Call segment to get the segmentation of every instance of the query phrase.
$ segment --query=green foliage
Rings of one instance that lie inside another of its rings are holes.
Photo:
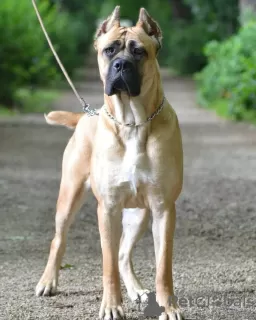
[[[48,86],[58,80],[59,70],[57,74],[56,64],[45,40],[36,16],[31,2],[26,0],[20,0],[18,4],[16,0],[0,0],[0,41],[1,45],[0,50],[0,102],[8,106],[15,105],[20,105],[17,99],[16,91],[21,87],[38,86]],[[56,48],[68,70],[72,70],[76,63],[76,35],[78,32],[78,25],[66,12],[58,13],[55,6],[50,7],[48,1],[41,1],[38,5],[47,30],[52,38],[53,42],[57,44]]]
[[[22,112],[27,113],[45,113],[50,111],[50,107],[53,102],[59,97],[59,93],[56,91],[48,89],[39,89],[33,90],[35,89],[20,88],[22,89],[18,89],[15,93],[15,101],[17,101],[17,106],[19,106],[22,108]]]
[[[61,7],[65,10],[70,13],[79,26],[79,30],[76,34],[77,38],[77,50],[81,58],[83,58],[90,48],[92,43],[93,37],[96,30],[96,21],[99,15],[100,9],[102,6],[103,0],[85,0],[87,1],[79,0],[59,0]],[[113,6],[111,9],[113,10]]]
[[[205,65],[206,61],[203,51],[205,44],[211,40],[220,40],[225,39],[235,32],[238,24],[237,18],[238,16],[238,0],[227,0],[224,5],[223,0],[213,0],[209,1],[201,0],[183,0],[190,7],[191,13],[191,18],[189,21],[180,19],[172,19],[169,35],[169,41],[170,54],[168,59],[170,66],[175,68],[181,73],[193,73],[200,70]]]
[[[253,111],[256,115],[256,36],[256,20],[252,20],[241,27],[238,33],[227,40],[221,42],[213,41],[208,44],[205,49],[205,53],[208,58],[209,63],[196,77],[199,88],[199,100],[202,105],[210,105],[216,103],[225,102],[228,107],[228,111],[229,115],[238,120],[243,119],[247,113]]]
[[[13,110],[11,110],[5,106],[4,106],[0,104],[0,116],[11,116],[15,114],[15,111]]]
[[[21,1],[18,6],[16,0],[2,0],[0,3],[0,41],[1,45],[0,50],[0,102],[7,104],[13,103],[13,95],[17,88],[25,83],[31,84],[35,81],[40,82],[47,78],[51,79],[55,73],[55,69],[51,66],[49,69],[50,53],[45,50],[44,42],[42,40],[40,31],[33,12],[31,8],[31,4],[25,0]],[[43,14],[45,14],[48,8],[43,3],[40,7]]]
[[[82,38],[87,40],[89,36],[84,32],[84,28],[83,24],[80,19],[77,19],[66,11],[58,12],[55,7],[52,7],[51,10],[48,10],[46,17],[48,21],[48,27],[47,31],[49,32],[52,42],[61,60],[64,65],[66,70],[71,74],[77,66],[84,62],[82,56],[78,54],[80,42]],[[51,52],[51,60],[54,65],[57,66],[55,59]],[[41,36],[41,41],[44,42],[47,47],[47,51],[51,51],[50,50],[43,37]],[[59,66],[58,68],[58,74],[59,72]]]
[[[130,1],[128,5],[127,0],[108,0],[103,3],[101,11],[101,16],[105,18],[106,17],[112,12],[115,6],[120,5],[121,7],[121,17],[125,19],[129,19],[133,21],[134,25],[136,23],[139,13],[139,11],[141,7],[145,7],[147,8],[149,0],[142,0]]]
[[[161,65],[167,65],[169,56],[171,51],[171,48],[169,40],[169,33],[171,17],[171,7],[168,2],[169,1],[164,0],[158,1],[152,0],[148,0],[148,3],[147,8],[149,12],[150,15],[152,15],[153,19],[157,21],[159,24],[162,31],[163,36],[162,47],[160,51],[159,50],[159,55],[158,59]]]
[[[21,112],[24,113],[46,113],[50,111],[52,103],[59,98],[59,92],[55,90],[49,89],[35,89],[37,90],[26,88],[20,88],[15,93],[15,99],[16,103],[15,108],[10,109],[10,108],[0,104],[0,116],[4,115],[6,116],[10,115],[14,115]]]
[[[183,21],[179,21],[173,29],[169,37],[169,50],[168,61],[169,65],[176,69],[179,73],[186,74],[190,74],[195,72],[201,69],[206,63],[206,59],[202,53],[202,49],[207,42],[209,38],[209,34],[205,30],[205,23],[193,22],[189,25]]]
[[[205,31],[211,35],[215,39],[221,40],[226,38],[232,35],[236,31],[239,13],[238,0],[225,0],[225,4],[222,0],[212,0],[208,1],[202,0],[184,0],[190,7],[195,20],[199,22],[203,22],[205,25]]]

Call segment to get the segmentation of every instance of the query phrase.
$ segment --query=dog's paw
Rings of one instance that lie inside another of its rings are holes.
[[[133,289],[132,291],[128,293],[128,294],[132,301],[139,303],[144,303],[148,301],[148,295],[150,291],[146,289]]]
[[[55,294],[57,290],[57,283],[56,279],[47,279],[44,277],[42,277],[37,285],[35,290],[36,296],[40,297],[41,296],[50,296]]]
[[[185,320],[181,313],[181,311],[177,308],[169,307],[167,311],[168,312],[163,312],[159,318],[159,320]]]
[[[126,278],[126,276],[123,276],[123,278],[127,291],[127,293],[129,297],[132,302],[143,303],[147,301],[148,301],[148,295],[150,291],[148,289],[144,289],[140,282],[137,279],[135,275],[134,275],[130,278]]]
[[[112,307],[106,307],[103,305],[102,304],[101,309],[99,315],[100,320],[114,320],[125,319],[125,317],[123,309],[121,305]]]

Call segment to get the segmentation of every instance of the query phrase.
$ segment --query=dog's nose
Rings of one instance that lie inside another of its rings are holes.
[[[120,58],[117,58],[113,63],[113,67],[117,72],[122,71],[127,71],[131,69],[131,62],[128,61]]]

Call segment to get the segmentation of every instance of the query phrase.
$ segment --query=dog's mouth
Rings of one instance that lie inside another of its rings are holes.
[[[140,93],[140,87],[138,83],[137,85],[128,80],[125,76],[121,75],[121,76],[114,80],[112,84],[112,89],[109,95],[117,94],[121,92],[125,92],[130,96],[138,96]]]
[[[120,93],[121,92],[125,92],[130,96],[138,96],[140,93],[140,84],[138,79],[136,79],[122,75],[119,76],[113,80],[108,80],[106,83],[105,89],[105,93],[109,96]]]
[[[136,68],[133,64],[129,64],[129,67],[125,68],[121,68],[121,70],[117,70],[116,65],[113,63],[114,64],[110,65],[105,84],[105,93],[109,96],[120,93],[121,92],[125,92],[130,96],[137,96],[140,94],[140,90],[141,84],[140,76]]]
[[[130,89],[126,81],[125,80],[124,76],[120,75],[115,81],[114,79],[113,85],[113,89],[119,91],[128,91],[129,93]]]

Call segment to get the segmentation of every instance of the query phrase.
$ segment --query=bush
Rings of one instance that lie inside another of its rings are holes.
[[[163,34],[162,47],[158,55],[158,60],[161,66],[166,65],[168,65],[168,58],[170,53],[169,32],[171,17],[171,7],[168,1],[163,0],[159,1],[152,0],[148,0],[147,8],[149,12],[150,15],[158,22]]]
[[[0,50],[0,103],[5,105],[12,106],[15,102],[15,93],[20,87],[49,85],[58,79],[56,65],[51,52],[47,45],[40,27],[31,2],[26,0],[19,0],[18,5],[16,0],[0,0],[0,41],[1,45]],[[66,13],[58,13],[55,7],[50,7],[48,1],[41,1],[39,4],[39,9],[42,15],[47,30],[53,38],[54,42],[60,45],[63,61],[68,69],[72,69],[74,65],[71,59],[76,60],[75,53],[75,46],[77,26]]]
[[[84,55],[80,54],[79,49],[81,38],[85,41],[91,37],[85,31],[83,22],[75,16],[65,11],[58,12],[55,7],[52,7],[49,11],[49,8],[46,16],[48,25],[47,31],[49,34],[53,44],[65,68],[71,76],[73,71],[84,62]],[[44,42],[47,47],[47,51],[51,50],[41,34],[40,40]],[[54,65],[57,66],[56,61],[51,52],[51,60]],[[58,73],[60,72],[58,67]],[[85,53],[85,47],[84,50]]]
[[[173,67],[177,71],[182,74],[191,74],[201,69],[206,63],[206,59],[202,52],[204,46],[208,41],[210,37],[208,33],[205,30],[205,24],[203,23],[196,22],[189,25],[182,21],[178,23],[172,29],[172,31],[169,37],[169,45],[168,43],[169,53],[167,60],[168,64]]]
[[[227,0],[224,5],[222,0],[213,0],[209,1],[201,0],[184,0],[183,3],[185,3],[190,10],[190,18],[184,19],[181,17],[173,16],[169,31],[169,65],[181,73],[193,73],[202,69],[206,63],[206,59],[203,53],[203,49],[206,43],[212,40],[222,40],[227,38],[236,32],[238,24],[238,0]]]
[[[51,109],[51,105],[58,97],[59,99],[59,92],[55,90],[55,91],[51,89],[42,89],[32,90],[34,89],[21,88],[16,91],[15,96],[15,100],[18,101],[18,105],[15,106],[22,106],[22,112],[25,113],[48,113]],[[1,112],[1,108],[0,106],[0,110]]]
[[[76,34],[77,38],[77,50],[79,54],[80,62],[84,59],[85,55],[91,47],[92,43],[93,37],[96,31],[96,21],[99,15],[99,12],[103,2],[103,0],[88,0],[84,1],[78,0],[50,0],[53,1],[58,1],[63,9],[70,13],[75,21],[79,24],[79,30]],[[111,9],[113,10],[113,6]]]
[[[205,53],[208,59],[209,63],[196,77],[199,88],[199,102],[206,107],[213,104],[222,105],[224,109],[226,107],[229,115],[236,119],[244,119],[249,111],[251,116],[253,112],[256,116],[256,36],[256,19],[251,21],[242,26],[238,33],[227,40],[223,42],[212,41],[205,47]]]

